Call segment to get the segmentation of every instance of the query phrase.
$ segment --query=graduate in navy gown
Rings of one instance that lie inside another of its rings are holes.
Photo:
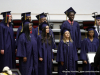
[[[12,69],[13,68],[15,68],[15,42],[13,29],[11,24],[12,18],[12,16],[10,12],[12,11],[6,11],[8,12],[4,12],[0,13],[3,15],[3,20],[0,24],[0,73],[2,71],[3,67],[7,66]]]
[[[96,19],[96,25],[94,26],[95,28],[95,37],[98,38],[99,37],[100,39],[100,15],[94,15],[96,16],[91,16]]]
[[[19,69],[21,73],[21,75],[38,75],[38,54],[37,45],[37,41],[32,33],[31,35],[30,32],[32,29],[32,24],[30,23],[25,25],[24,24],[23,31],[24,32],[19,33],[18,40],[17,53],[17,57],[19,57]]]
[[[71,38],[70,34],[70,30],[65,28],[61,31],[61,33],[63,37],[63,38],[60,42],[58,48],[56,61],[58,62],[58,75],[66,75],[66,73],[65,73],[61,71],[66,71],[67,68],[67,72],[68,71],[76,71],[76,63],[78,60],[77,51],[75,47],[75,45],[72,39]],[[74,73],[70,72],[72,73],[67,73],[67,74],[68,75],[75,75],[75,73],[73,72]]]
[[[77,49],[80,48],[81,48],[81,36],[79,24],[75,21],[74,22],[74,17],[76,13],[72,7],[69,8],[69,9],[64,12],[67,16],[69,19],[69,20],[64,22],[61,26],[61,30],[63,30],[63,28],[71,29],[70,30],[70,32],[72,39],[73,40],[75,44]],[[61,40],[63,38],[62,34],[61,36]]]
[[[26,24],[31,23],[31,12],[25,12],[27,13],[22,13],[21,16],[22,16],[21,21],[22,19],[22,25],[18,28],[16,36],[16,45],[17,47],[18,37],[19,33],[23,31],[23,26]],[[35,34],[34,30],[35,31],[33,27],[32,26],[32,31],[29,32],[32,32],[33,36]]]
[[[53,51],[52,53],[53,46],[53,42],[49,32],[49,27],[47,23],[45,22],[43,22],[39,27],[42,32],[39,36],[41,38],[39,39],[41,44],[39,51],[39,66],[38,64],[39,68],[39,71],[38,69],[39,72],[38,71],[39,74],[40,75],[52,75],[52,69],[53,55]]]
[[[47,14],[43,12],[43,13],[40,14],[35,17],[38,19],[38,20],[40,24],[44,22],[48,23],[47,22],[47,18],[46,20]],[[53,40],[53,44],[54,43],[53,49],[58,49],[56,47],[55,38],[52,30],[49,28],[49,32]],[[37,39],[38,36],[38,28],[39,27],[35,28],[35,35]],[[40,29],[39,31],[40,35],[42,31]]]
[[[83,67],[83,71],[94,71],[94,67],[91,66],[91,64],[89,64],[87,56],[88,51],[89,52],[96,52],[98,48],[99,44],[99,40],[97,38],[93,38],[95,37],[94,34],[95,36],[94,32],[95,28],[93,27],[88,27],[86,30],[88,31],[87,38],[85,38],[82,42],[81,52],[80,55],[80,59],[83,60],[83,64],[84,62]],[[95,75],[95,73],[83,73],[83,75]]]

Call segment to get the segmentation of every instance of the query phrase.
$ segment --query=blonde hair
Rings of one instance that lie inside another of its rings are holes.
[[[63,35],[63,42],[66,43],[66,41],[65,32]],[[70,31],[69,33],[70,37],[69,35],[69,41],[72,42],[73,42],[72,37],[71,39]]]

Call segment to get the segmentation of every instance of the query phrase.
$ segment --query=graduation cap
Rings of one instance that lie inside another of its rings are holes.
[[[75,15],[76,13],[76,11],[71,7],[64,12],[68,17],[68,15],[70,12],[74,12]],[[66,19],[67,19],[67,18],[66,17]]]
[[[71,30],[67,28],[63,28],[61,31],[61,35],[62,35],[67,31],[71,32],[69,31]]]
[[[90,31],[95,29],[95,27],[93,26],[88,26],[90,27],[86,28],[86,32],[87,31]],[[87,38],[87,32],[85,33],[85,37]]]
[[[95,26],[96,24],[96,20],[99,19],[100,19],[100,13],[99,15],[95,15],[91,17],[95,18]]]
[[[44,22],[39,25],[39,29],[41,30],[45,27],[49,25],[45,22]]]
[[[3,15],[4,20],[5,18],[5,23],[7,23],[7,17],[10,17],[8,16],[12,14],[10,12],[12,11],[5,11],[7,12],[2,12],[1,15]]]
[[[40,19],[48,16],[47,15],[47,14],[43,12],[44,13],[42,13],[38,15],[36,15],[36,17],[39,21],[39,25],[40,25]],[[38,28],[38,36],[39,34],[39,27]]]
[[[36,17],[38,20],[44,17],[47,17],[47,13],[46,15],[44,12],[38,15],[36,15]]]
[[[85,29],[88,31],[90,31],[95,29],[95,27],[93,26],[89,26],[89,27]]]
[[[21,15],[24,19],[22,23],[22,27],[21,32],[23,31],[23,24],[26,25],[24,24],[26,20],[26,17],[31,15],[31,12],[25,12],[27,13],[22,13]]]
[[[100,15],[96,15],[91,17],[94,17],[92,18],[100,19]]]
[[[27,16],[31,16],[31,12],[25,12],[27,13],[22,13],[21,15],[24,19],[25,21]]]

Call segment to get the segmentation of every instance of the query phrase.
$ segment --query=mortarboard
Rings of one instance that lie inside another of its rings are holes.
[[[7,17],[10,17],[8,16],[12,14],[10,12],[12,11],[5,11],[7,12],[3,12],[0,14],[4,16],[2,17],[5,18],[5,23],[7,23]]]
[[[95,29],[95,27],[93,26],[89,26],[89,27],[85,29],[88,31],[90,31]]]
[[[68,17],[68,15],[70,12],[74,12],[74,14],[76,14],[75,10],[71,7],[64,12]],[[66,19],[67,21],[67,16]]]

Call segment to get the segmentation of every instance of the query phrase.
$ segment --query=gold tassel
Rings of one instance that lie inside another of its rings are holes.
[[[22,23],[22,27],[21,32],[23,32],[23,21]]]
[[[60,43],[61,35],[61,31],[59,34],[59,41]]]
[[[7,23],[7,12],[6,14],[5,23]]]
[[[26,19],[26,13],[25,15],[25,21]]]
[[[39,24],[40,26],[40,14],[39,16]],[[38,27],[38,36],[39,34],[39,26]]]

